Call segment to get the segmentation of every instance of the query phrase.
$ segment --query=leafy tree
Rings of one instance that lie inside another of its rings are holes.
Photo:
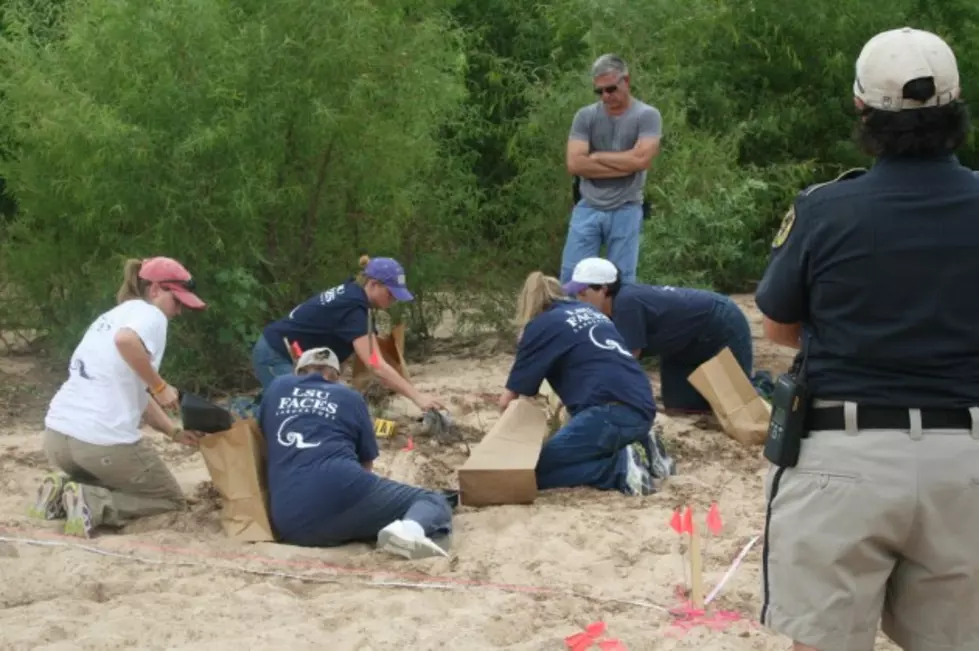
[[[38,13],[27,2],[10,9],[10,36],[2,42],[0,91],[7,97],[19,155],[0,164],[0,173],[12,186],[20,206],[19,219],[9,227],[4,272],[35,299],[44,321],[66,343],[75,341],[88,320],[109,303],[124,257],[164,254],[180,258],[202,281],[202,293],[214,306],[207,314],[177,325],[176,365],[213,378],[249,347],[263,325],[309,293],[354,271],[359,253],[406,255],[418,277],[464,254],[467,244],[464,215],[472,180],[464,165],[448,156],[437,137],[443,124],[459,118],[458,108],[465,95],[459,33],[436,5],[292,0],[274,3],[215,0],[210,2],[90,0],[70,4],[63,19],[64,40],[44,45],[30,34]],[[440,238],[448,245],[432,258],[417,256],[416,249]]]
[[[124,257],[166,254],[183,259],[200,280],[211,311],[175,323],[176,344],[168,360],[188,387],[247,381],[249,349],[262,326],[314,291],[352,274],[360,253],[398,256],[405,262],[418,301],[395,311],[417,338],[430,334],[445,307],[456,308],[459,319],[506,326],[519,283],[531,268],[557,274],[573,198],[563,156],[574,111],[595,100],[587,70],[598,54],[615,51],[629,62],[636,96],[658,107],[665,118],[662,151],[650,170],[646,191],[656,209],[644,228],[639,274],[642,281],[711,287],[728,292],[750,290],[765,268],[772,237],[789,201],[802,188],[869,161],[851,145],[853,65],[860,48],[874,32],[907,24],[940,32],[956,49],[967,99],[976,102],[979,5],[965,0],[896,0],[884,15],[867,0],[822,0],[790,7],[773,0],[609,0],[556,0],[546,4],[501,0],[285,0],[275,3],[253,0],[7,0],[0,9],[0,178],[7,181],[0,194],[0,330],[42,327],[63,353],[94,314],[110,305]],[[979,168],[974,138],[959,158]]]

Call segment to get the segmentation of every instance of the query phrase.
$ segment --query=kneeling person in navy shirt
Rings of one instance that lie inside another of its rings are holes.
[[[564,286],[566,293],[590,304],[612,318],[627,347],[637,359],[643,356],[660,356],[661,395],[665,411],[710,413],[711,409],[709,404],[687,379],[696,368],[728,347],[747,376],[752,377],[753,347],[750,326],[743,312],[729,297],[703,290],[627,283],[621,283],[621,273],[611,261],[601,258],[587,258],[578,263],[574,270],[571,281]]]
[[[559,280],[534,271],[527,279],[518,302],[518,322],[524,328],[500,404],[503,409],[517,396],[536,396],[545,378],[566,407],[571,418],[542,448],[536,470],[537,484],[540,489],[581,486],[589,486],[602,490],[618,490],[627,494],[644,495],[654,492],[652,477],[665,477],[673,473],[674,465],[659,444],[652,430],[656,409],[650,382],[638,362],[627,350],[621,337],[609,318],[591,306],[565,297]]]
[[[411,400],[422,412],[443,408],[438,400],[419,391],[380,356],[376,367],[371,364],[371,352],[378,348],[376,327],[371,328],[369,313],[373,310],[387,310],[397,302],[410,302],[414,298],[406,285],[405,271],[401,264],[392,258],[370,258],[361,256],[362,273],[357,277],[315,295],[296,307],[286,316],[266,326],[253,348],[253,369],[265,391],[275,376],[291,375],[293,368],[287,342],[299,344],[300,349],[330,348],[342,364],[355,355],[388,387]]]
[[[297,362],[295,374],[276,377],[263,394],[258,418],[267,443],[268,480],[272,523],[281,542],[305,546],[333,546],[376,539],[379,549],[411,559],[448,555],[430,538],[451,533],[451,507],[443,495],[380,477],[371,471],[379,452],[372,422],[362,395],[339,382],[340,362],[329,348],[308,349]]]

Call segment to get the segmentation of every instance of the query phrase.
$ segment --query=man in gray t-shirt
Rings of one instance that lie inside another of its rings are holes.
[[[576,114],[572,123],[567,148],[567,168],[571,174],[580,178],[580,201],[574,206],[562,259],[561,282],[568,282],[575,266],[581,259],[599,256],[602,243],[608,247],[607,257],[620,269],[622,282],[635,282],[642,217],[643,190],[648,167],[659,151],[662,122],[660,111],[631,96],[629,71],[624,61],[615,55],[607,54],[598,58],[592,66],[593,89],[600,101],[582,108]]]

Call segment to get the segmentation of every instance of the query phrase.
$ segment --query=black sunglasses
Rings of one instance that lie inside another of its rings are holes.
[[[195,279],[192,278],[188,280],[168,280],[158,281],[158,284],[163,285],[176,285],[186,290],[191,292],[195,291],[196,287]]]
[[[618,84],[614,84],[609,86],[599,87],[593,88],[593,92],[597,95],[601,95],[605,93],[612,94],[616,92],[619,88]]]

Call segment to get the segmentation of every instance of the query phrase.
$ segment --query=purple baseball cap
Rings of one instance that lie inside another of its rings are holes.
[[[407,290],[405,272],[401,264],[392,258],[372,258],[364,269],[363,273],[365,277],[376,280],[386,286],[397,301],[412,301],[414,296]]]

